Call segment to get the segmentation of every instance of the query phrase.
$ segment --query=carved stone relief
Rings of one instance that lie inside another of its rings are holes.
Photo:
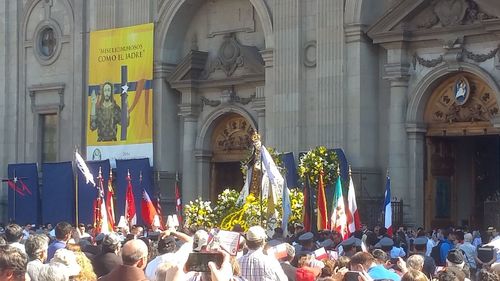
[[[435,27],[446,27],[450,26],[470,24],[489,19],[496,18],[496,16],[489,14],[487,9],[484,9],[473,0],[433,0],[430,5],[415,16],[408,25],[408,29],[427,29]]]
[[[256,98],[256,94],[254,94],[247,98],[241,97],[236,94],[233,85],[233,87],[226,89],[222,91],[220,96],[220,100],[211,100],[205,97],[200,97],[201,104],[202,106],[202,111],[205,105],[213,107],[216,107],[222,104],[226,104],[237,103],[244,105],[246,105]]]
[[[218,70],[223,71],[226,77],[231,77],[239,67],[243,67],[247,70],[248,74],[264,74],[264,63],[258,49],[254,46],[246,46],[239,43],[234,34],[230,34],[225,36],[223,41],[218,51],[216,58],[209,62],[203,76],[204,79],[208,79],[211,74]]]
[[[459,123],[471,123],[492,120],[498,113],[499,109],[495,94],[491,88],[485,83],[474,75],[463,73],[446,79],[433,93],[427,105],[426,111],[424,119],[426,123],[432,125]],[[459,94],[459,90],[456,85],[463,81],[468,83],[466,90],[468,98],[462,105],[457,98]]]
[[[214,154],[223,153],[230,153],[247,152],[252,146],[252,136],[254,132],[254,129],[248,121],[242,116],[235,114],[231,114],[220,121],[214,130],[212,147]]]

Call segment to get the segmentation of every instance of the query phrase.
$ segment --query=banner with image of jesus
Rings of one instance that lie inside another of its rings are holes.
[[[148,158],[152,161],[153,153],[152,135],[153,123],[153,90],[152,86],[153,72],[153,23],[128,27],[90,32],[89,63],[89,75],[87,109],[87,160],[98,160],[111,159],[111,165],[115,166],[115,159]]]

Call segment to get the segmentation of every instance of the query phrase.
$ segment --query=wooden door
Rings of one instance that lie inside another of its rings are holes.
[[[427,166],[426,175],[427,173],[425,192],[425,225],[427,229],[438,227],[446,227],[451,225],[455,222],[456,212],[456,199],[455,174],[455,144],[451,138],[427,137]]]

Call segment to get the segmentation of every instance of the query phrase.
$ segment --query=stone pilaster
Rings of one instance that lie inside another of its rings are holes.
[[[94,28],[98,30],[105,29],[114,28],[116,23],[116,10],[115,4],[116,6],[115,0],[93,0],[94,6],[93,12],[94,11],[96,15],[94,19],[95,19],[95,23],[93,25],[91,22],[91,26],[96,27]],[[93,14],[91,10],[91,14]]]
[[[378,107],[379,102],[378,87],[379,68],[378,55],[378,47],[373,45],[367,38],[364,32],[366,26],[359,24],[350,24],[345,26],[346,56],[345,61],[349,62],[345,66],[346,70],[345,105],[345,143],[344,147],[349,160],[353,165],[358,167],[362,170],[365,168],[371,169],[377,166],[378,154],[378,131],[377,120],[379,120]]]
[[[275,45],[273,65],[274,79],[274,88],[270,91],[266,91],[269,106],[266,110],[266,114],[267,128],[274,128],[266,132],[266,142],[268,146],[273,146],[282,151],[298,151],[299,147],[300,133],[300,124],[301,120],[299,112],[301,108],[300,104],[301,88],[301,9],[301,0],[283,0],[279,1],[274,1],[274,25]]]
[[[179,138],[180,133],[179,126],[178,106],[180,99],[180,94],[171,88],[166,81],[167,76],[175,69],[175,65],[169,65],[155,62],[154,67],[153,98],[153,109],[154,129],[155,133],[153,135],[154,140],[153,144],[154,152],[154,166],[156,171],[168,171],[174,173],[180,170],[179,161],[179,147],[180,149]]]
[[[408,174],[409,181],[408,185],[409,197],[407,203],[409,203],[407,215],[408,222],[414,222],[414,226],[423,226],[424,220],[424,168],[425,166],[423,162],[425,158],[425,134],[426,130],[424,124],[407,124],[406,129],[408,134],[409,168],[409,176]]]
[[[342,146],[344,134],[343,126],[344,116],[344,82],[343,66],[344,54],[343,5],[343,1],[319,0],[317,2],[317,39],[317,55],[316,59],[317,65],[317,110],[316,114],[317,134],[317,143],[332,148]]]
[[[197,182],[198,180],[197,191],[197,197],[201,197],[205,199],[209,198],[213,198],[213,194],[209,194],[214,192],[205,187],[209,186],[210,180],[211,167],[212,153],[211,151],[199,150],[195,150],[194,155],[196,163],[198,170],[198,175]]]
[[[387,48],[388,58],[388,62],[385,66],[386,75],[384,78],[390,81],[390,96],[388,129],[389,133],[388,151],[389,155],[388,160],[388,167],[391,178],[391,188],[392,196],[399,199],[403,198],[407,202],[412,200],[406,199],[408,195],[408,139],[406,131],[406,120],[407,100],[408,82],[409,76],[408,72],[410,66],[407,61],[406,50],[402,44],[398,46],[391,46]]]
[[[200,108],[198,104],[188,103],[184,101],[187,96],[196,95],[192,91],[194,89],[187,89],[182,92],[182,102],[179,106],[179,113],[182,117],[183,126],[182,151],[181,149],[182,157],[182,192],[185,202],[193,200],[201,195],[200,187],[197,182],[197,165],[195,159],[195,146],[197,134],[197,125]]]
[[[257,113],[257,119],[258,117],[257,123],[258,127],[257,129],[263,140],[265,137],[265,128],[266,116],[265,112],[266,112],[265,108],[266,104],[265,99],[265,86],[259,86],[257,87],[256,88],[256,96],[253,102],[252,107]]]

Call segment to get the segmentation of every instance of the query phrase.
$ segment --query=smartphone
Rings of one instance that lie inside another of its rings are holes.
[[[359,278],[359,272],[355,271],[349,271],[345,273],[344,277],[344,281],[359,281],[358,276]]]
[[[188,259],[186,263],[186,271],[203,272],[210,272],[208,265],[209,262],[213,262],[220,268],[222,264],[223,260],[223,254],[216,252],[194,252],[190,253]]]

